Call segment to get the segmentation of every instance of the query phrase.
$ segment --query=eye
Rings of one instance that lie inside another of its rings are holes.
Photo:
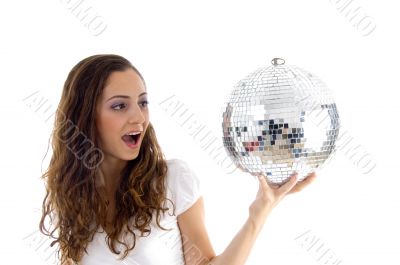
[[[146,100],[145,100],[140,103],[143,107],[145,107],[150,103]],[[145,105],[146,106],[143,105],[144,103]]]
[[[117,111],[122,109],[125,108],[126,105],[124,103],[120,103],[120,104],[113,105],[112,108],[112,109]]]

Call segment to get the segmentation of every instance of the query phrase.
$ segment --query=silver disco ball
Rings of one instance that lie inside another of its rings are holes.
[[[223,143],[228,155],[238,168],[253,175],[262,173],[269,183],[280,185],[288,180],[292,172],[298,172],[298,181],[302,180],[310,173],[321,167],[335,150],[335,143],[339,133],[340,122],[336,105],[330,92],[323,82],[314,75],[298,67],[286,65],[284,59],[274,58],[272,62],[272,66],[260,68],[237,83],[228,98],[222,110]]]

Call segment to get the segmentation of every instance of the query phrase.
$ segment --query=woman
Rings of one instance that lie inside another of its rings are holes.
[[[270,187],[263,176],[258,176],[259,188],[256,198],[249,208],[249,215],[247,221],[223,253],[217,256],[212,248],[204,223],[204,207],[197,177],[184,161],[176,159],[166,160],[157,141],[149,116],[146,84],[138,70],[125,58],[115,55],[95,55],[82,60],[71,70],[65,83],[56,115],[52,141],[53,154],[48,169],[43,175],[47,192],[43,202],[43,215],[40,222],[40,231],[55,238],[51,245],[59,244],[59,257],[62,264],[139,264],[143,265],[172,264],[244,264],[267,216],[280,200],[287,194],[299,191],[309,184],[315,177],[314,172],[304,181],[297,183],[295,175],[285,184],[278,188]],[[50,227],[45,226],[50,217]]]

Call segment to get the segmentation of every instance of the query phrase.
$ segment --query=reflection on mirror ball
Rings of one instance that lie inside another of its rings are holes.
[[[299,172],[298,181],[303,180],[307,175],[323,165],[335,150],[335,143],[339,133],[340,122],[338,112],[331,93],[322,81],[313,74],[295,66],[285,65],[285,60],[278,58],[273,58],[271,66],[260,68],[239,81],[229,95],[222,111],[223,144],[227,153],[238,168],[253,175],[262,173],[270,184],[281,184],[287,181],[292,172]]]

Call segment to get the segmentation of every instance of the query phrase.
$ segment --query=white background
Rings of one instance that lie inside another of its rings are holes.
[[[360,0],[350,3],[353,10],[358,7],[377,28],[368,36],[337,8],[346,1],[313,0],[249,1],[85,1],[84,5],[100,16],[105,30],[98,37],[71,11],[73,1],[9,1],[1,5],[0,13],[1,41],[0,58],[2,95],[0,107],[1,125],[1,236],[1,264],[52,264],[44,259],[49,251],[39,246],[40,236],[36,233],[44,191],[40,175],[45,169],[50,155],[43,162],[52,125],[45,117],[27,106],[23,99],[37,91],[54,108],[58,103],[63,84],[70,69],[83,58],[97,53],[114,53],[126,56],[142,73],[148,85],[150,117],[166,157],[186,159],[201,181],[205,201],[208,231],[217,255],[224,250],[243,224],[257,189],[257,183],[250,175],[238,172],[230,174],[206,153],[198,140],[192,138],[176,117],[165,111],[159,103],[173,95],[184,103],[192,117],[202,123],[216,137],[221,137],[221,122],[220,111],[226,96],[236,82],[259,67],[268,66],[273,57],[285,58],[287,64],[296,65],[314,73],[322,79],[334,93],[342,123],[342,130],[347,132],[377,167],[367,174],[343,152],[338,152],[330,164],[318,173],[318,180],[301,193],[289,196],[276,208],[268,219],[246,264],[333,264],[335,258],[343,264],[400,264],[400,247],[398,173],[399,128],[397,114],[399,43],[398,35],[400,23],[398,13],[393,1],[374,1]],[[319,240],[313,248],[305,240],[304,234]],[[325,251],[329,251],[324,258],[318,259]],[[327,260],[328,254],[334,258]]]

